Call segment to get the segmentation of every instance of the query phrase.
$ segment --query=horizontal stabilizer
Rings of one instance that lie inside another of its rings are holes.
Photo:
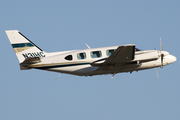
[[[41,60],[40,57],[28,57],[30,58],[26,58],[21,64],[20,62],[20,66],[27,67],[32,64],[38,63],[42,61]]]

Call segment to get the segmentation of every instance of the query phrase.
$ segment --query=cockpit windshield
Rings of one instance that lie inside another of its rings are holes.
[[[143,51],[137,48],[135,48],[135,51]]]

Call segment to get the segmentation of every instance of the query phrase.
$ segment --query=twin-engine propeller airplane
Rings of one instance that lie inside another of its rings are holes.
[[[50,71],[75,75],[82,76],[89,76],[107,74],[113,74],[124,72],[130,72],[148,69],[153,68],[161,67],[165,65],[171,64],[177,60],[175,56],[171,55],[167,52],[162,50],[162,44],[161,47],[161,51],[154,50],[150,50],[142,51],[136,48],[134,44],[131,44],[119,46],[106,47],[96,48],[92,48],[92,49],[88,46],[89,49],[79,50],[68,51],[48,53],[45,52],[37,46],[17,30],[7,30],[6,33],[15,52],[20,64],[20,69],[23,70],[31,69],[31,68]]]

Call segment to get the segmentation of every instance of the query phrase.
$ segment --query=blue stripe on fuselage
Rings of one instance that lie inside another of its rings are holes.
[[[48,69],[53,68],[64,67],[68,67],[82,65],[86,65],[91,63],[87,62],[85,63],[78,63],[70,64],[58,65],[48,66],[34,67],[32,68],[41,69]]]

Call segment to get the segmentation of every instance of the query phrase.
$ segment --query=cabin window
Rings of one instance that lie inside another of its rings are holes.
[[[116,49],[111,49],[106,51],[107,56],[110,56],[115,50]]]
[[[77,57],[80,61],[82,59],[86,59],[86,53],[82,52],[84,53],[79,53],[78,52]]]
[[[98,58],[102,56],[102,55],[101,51],[92,51],[91,53],[91,57],[94,58]]]
[[[72,60],[73,59],[72,55],[69,55],[64,58],[67,60]]]

